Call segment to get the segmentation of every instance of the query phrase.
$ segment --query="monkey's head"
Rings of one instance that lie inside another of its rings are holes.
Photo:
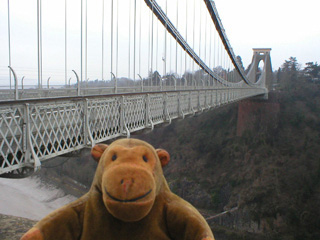
[[[108,211],[116,218],[126,222],[138,221],[148,215],[154,203],[157,196],[166,182],[163,175],[162,167],[168,163],[170,158],[169,153],[162,149],[155,150],[151,145],[143,141],[135,139],[120,139],[109,145],[103,144],[98,144],[92,148],[91,153],[94,159],[99,162],[95,178],[95,180],[102,193],[103,201]]]

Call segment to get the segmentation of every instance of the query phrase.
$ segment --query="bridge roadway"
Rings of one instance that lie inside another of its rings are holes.
[[[0,101],[0,176],[13,177],[22,177],[41,167],[41,161],[91,146],[97,143],[123,136],[129,137],[130,133],[148,128],[153,129],[155,125],[167,122],[169,123],[174,119],[196,114],[203,111],[246,98],[266,94],[266,90],[262,88],[243,87],[241,88],[217,88],[193,90],[187,90],[160,92],[153,92],[82,96],[78,97],[63,97],[8,101]]]

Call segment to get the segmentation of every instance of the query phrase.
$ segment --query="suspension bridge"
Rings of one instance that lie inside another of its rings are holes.
[[[146,129],[152,129],[157,125],[215,108],[233,102],[252,97],[266,98],[271,85],[272,72],[269,48],[253,48],[253,58],[249,68],[245,70],[239,57],[235,55],[224,29],[214,2],[210,0],[145,0],[107,1],[103,0],[91,1],[83,0],[74,2],[65,0],[53,1],[57,9],[53,9],[49,1],[43,2],[39,0],[21,14],[16,5],[8,0],[7,5],[1,6],[0,19],[8,25],[1,25],[0,45],[6,48],[1,52],[0,75],[0,177],[24,177],[39,169],[42,161],[88,147],[98,143],[122,136],[130,137],[131,133]],[[55,14],[55,19],[50,19],[50,14]],[[265,65],[259,69],[261,61]]]

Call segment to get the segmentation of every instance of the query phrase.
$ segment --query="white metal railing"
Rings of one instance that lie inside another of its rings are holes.
[[[41,161],[87,147],[92,146],[96,143],[122,136],[130,137],[130,133],[147,128],[153,129],[154,125],[172,121],[174,119],[215,107],[231,102],[266,93],[264,89],[248,88],[221,88],[202,90],[190,90],[158,93],[117,94],[109,96],[78,97],[16,101],[0,105],[0,174],[10,173],[17,176],[24,175],[26,170],[33,171],[41,166]]]
[[[42,89],[34,88],[28,88],[6,89],[0,89],[0,104],[2,100],[3,101],[19,100],[30,99],[51,98],[68,97],[84,97],[94,95],[104,95],[115,94],[114,87],[105,86],[95,87],[81,87],[78,93],[78,88],[70,86],[53,86],[50,88],[40,88]],[[209,85],[202,86],[144,86],[144,92],[176,91],[187,90],[193,91],[198,90],[204,90],[210,88],[219,88],[219,86]],[[117,93],[141,93],[141,86],[131,86],[125,87],[117,86]]]

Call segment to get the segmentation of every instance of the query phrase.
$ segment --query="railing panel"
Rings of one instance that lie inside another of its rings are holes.
[[[150,117],[153,123],[156,124],[162,123],[165,121],[164,108],[164,94],[153,94],[151,95],[150,96]]]
[[[179,117],[178,98],[178,93],[170,93],[168,94],[167,95],[167,106],[169,115],[171,119],[174,119]]]
[[[120,124],[120,97],[110,97],[110,98],[95,100],[88,101],[89,133],[96,142],[104,141],[121,135]]]
[[[24,131],[25,130],[23,116],[24,118],[24,106],[12,106],[14,107],[1,108],[0,111],[0,167],[0,175],[4,169],[12,170],[25,164],[25,147],[26,147]]]
[[[73,151],[81,148],[84,144],[84,139],[83,128],[84,124],[83,119],[83,109],[82,102],[74,102],[66,103],[61,102],[54,104],[38,104],[30,106],[30,130],[33,146],[32,146],[39,159],[42,160],[64,153]]]
[[[205,101],[206,97],[206,93],[207,95],[206,91],[199,91],[199,105],[200,109],[205,109],[206,107]]]
[[[145,128],[146,123],[145,122],[146,109],[145,104],[146,106],[145,96],[143,95],[137,95],[130,97],[126,97],[125,100],[124,104],[125,104],[124,108],[125,114],[125,123],[129,131],[132,132]]]
[[[190,93],[190,106],[193,111],[198,111],[198,106],[199,108],[198,104],[199,102],[198,95],[198,91],[194,91]]]
[[[191,113],[189,103],[189,96],[190,96],[189,92],[184,92],[180,93],[180,108],[183,114],[186,115],[184,114],[189,114]]]

